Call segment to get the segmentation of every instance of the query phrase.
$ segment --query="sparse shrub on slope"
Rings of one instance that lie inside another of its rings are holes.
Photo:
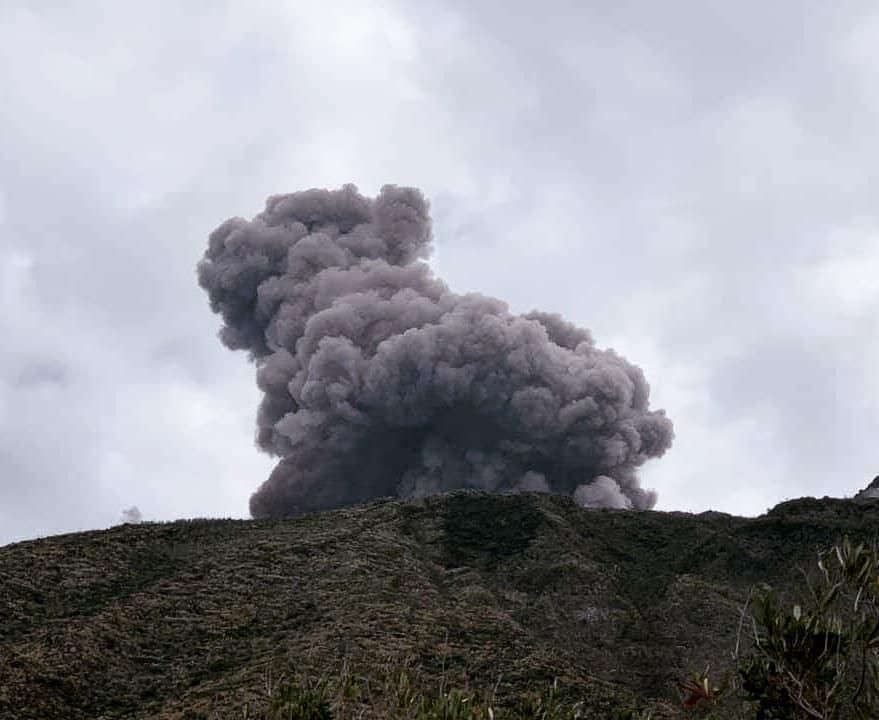
[[[741,716],[758,720],[870,720],[879,717],[879,555],[875,546],[855,545],[845,538],[831,549],[819,554],[817,584],[809,584],[807,596],[798,603],[786,606],[774,591],[767,591],[754,603],[750,618],[753,646],[749,653],[738,660],[735,671],[738,694],[746,709]],[[711,687],[706,676],[701,676],[702,693],[693,690],[685,704],[704,717],[724,718],[732,716],[713,713],[709,707],[720,703],[723,692]]]
[[[774,593],[767,594],[756,607],[755,651],[740,664],[739,672],[745,697],[753,703],[757,720],[773,720],[777,718],[863,719],[876,718],[879,711],[879,562],[876,549],[852,544],[847,538],[819,557],[820,585],[810,588],[810,597],[789,609],[782,606]]]

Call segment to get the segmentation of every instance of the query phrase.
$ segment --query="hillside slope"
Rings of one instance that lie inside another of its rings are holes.
[[[345,663],[359,672],[406,662],[421,667],[422,676],[497,685],[500,697],[554,678],[586,699],[598,718],[631,698],[641,703],[676,700],[675,681],[709,663],[717,670],[729,661],[742,605],[752,584],[764,582],[787,588],[799,583],[797,565],[813,567],[816,548],[830,545],[843,533],[866,540],[879,530],[879,500],[801,500],[784,503],[758,519],[744,519],[717,513],[701,514],[584,510],[565,497],[546,495],[493,495],[463,492],[416,501],[386,501],[283,521],[191,521],[121,526],[105,531],[59,536],[0,548],[0,718],[193,718],[202,713],[239,717],[244,703],[265,695],[266,681],[300,671],[334,673]]]

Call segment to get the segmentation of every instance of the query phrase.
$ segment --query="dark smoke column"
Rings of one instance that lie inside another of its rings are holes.
[[[265,210],[250,221],[234,217],[215,230],[198,269],[199,282],[209,295],[211,308],[224,318],[220,338],[228,348],[247,350],[258,367],[257,382],[264,395],[258,414],[257,445],[282,460],[249,501],[253,517],[284,516],[356,503],[382,495],[417,496],[461,488],[507,491],[538,490],[569,494],[581,505],[647,509],[655,504],[655,493],[641,489],[635,470],[649,458],[661,456],[672,444],[672,424],[662,410],[648,410],[649,387],[641,371],[613,352],[596,349],[589,333],[547,313],[512,316],[503,302],[477,294],[453,294],[421,260],[431,252],[431,230],[427,202],[417,189],[385,186],[375,200],[361,196],[352,184],[337,191],[315,190],[268,198]]]

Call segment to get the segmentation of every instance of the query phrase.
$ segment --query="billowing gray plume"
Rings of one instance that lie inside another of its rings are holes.
[[[426,200],[417,189],[385,185],[376,199],[363,197],[352,184],[337,191],[317,190],[269,197],[264,211],[252,220],[229,219],[211,234],[207,252],[198,267],[199,283],[208,292],[212,309],[223,316],[220,338],[228,348],[247,350],[258,367],[257,382],[264,395],[258,413],[257,445],[282,459],[250,500],[253,517],[285,516],[355,503],[380,496],[420,496],[460,488],[500,491],[545,491],[569,494],[582,505],[646,509],[655,505],[655,493],[640,488],[635,469],[671,446],[673,425],[662,410],[648,410],[649,388],[641,370],[610,350],[597,350],[589,332],[546,312],[512,315],[502,301],[479,294],[453,294],[422,260],[431,253],[431,227]]]

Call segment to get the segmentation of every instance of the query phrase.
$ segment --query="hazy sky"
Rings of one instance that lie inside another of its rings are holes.
[[[117,523],[124,508],[137,504],[146,519],[246,515],[248,498],[275,463],[252,444],[258,393],[247,358],[224,349],[194,270],[210,231],[229,216],[257,214],[270,194],[351,182],[370,195],[386,183],[420,186],[432,203],[437,251],[432,265],[453,290],[495,294],[520,313],[535,308],[562,313],[645,370],[655,407],[664,407],[675,423],[676,443],[665,457],[644,466],[644,484],[659,491],[659,509],[759,514],[780,500],[807,495],[851,496],[879,472],[879,16],[875,3],[807,0],[550,2],[155,2],[3,0],[0,17],[0,543]]]

